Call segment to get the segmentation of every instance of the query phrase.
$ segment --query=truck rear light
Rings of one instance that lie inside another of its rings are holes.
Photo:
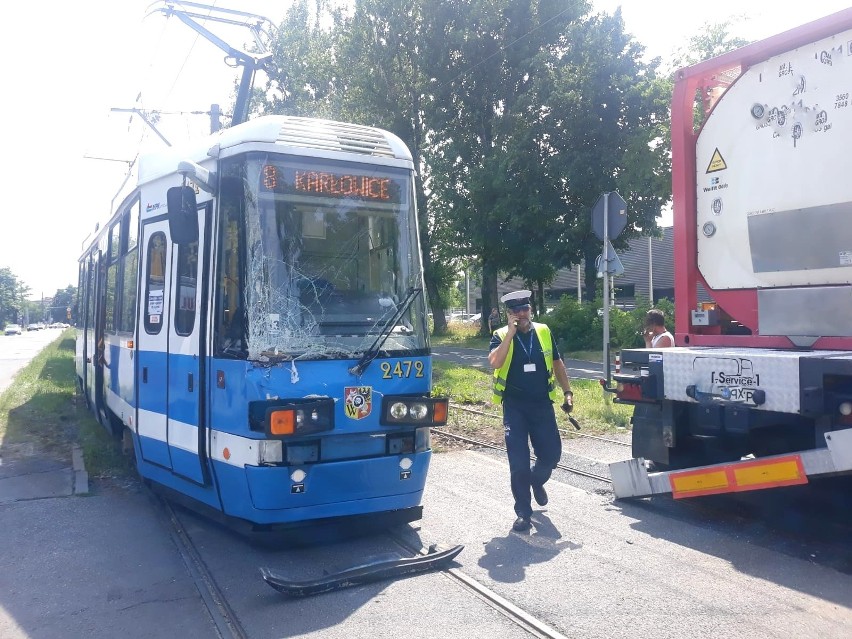
[[[618,383],[616,387],[616,395],[619,400],[626,401],[643,401],[642,390],[640,384],[628,383]]]

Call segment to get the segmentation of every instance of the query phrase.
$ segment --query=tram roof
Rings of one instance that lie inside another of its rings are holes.
[[[216,133],[184,145],[145,155],[140,158],[138,183],[142,184],[175,172],[178,162],[187,159],[200,163],[218,155],[212,150],[218,146],[219,151],[245,143],[267,143],[280,145],[282,153],[289,148],[322,152],[338,153],[412,161],[411,153],[399,137],[385,130],[365,126],[318,119],[276,115],[271,115],[257,118],[231,128],[223,129]]]

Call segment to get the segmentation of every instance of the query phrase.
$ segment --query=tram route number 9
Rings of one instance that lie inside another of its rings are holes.
[[[413,370],[413,377],[420,378],[424,376],[424,365],[422,361],[418,360],[404,360],[398,361],[393,365],[389,362],[385,361],[380,364],[383,379],[392,379],[393,377],[404,378],[410,378]]]

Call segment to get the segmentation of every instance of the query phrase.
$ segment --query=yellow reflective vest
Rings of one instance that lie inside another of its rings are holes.
[[[533,322],[531,323],[543,351],[547,373],[548,385],[548,393],[551,401],[555,402],[561,399],[558,392],[553,367],[552,335],[548,326],[543,324]],[[513,339],[502,367],[494,370],[492,389],[492,403],[498,404],[502,403],[508,373],[514,350]],[[508,331],[508,327],[504,326],[494,332],[503,342]]]

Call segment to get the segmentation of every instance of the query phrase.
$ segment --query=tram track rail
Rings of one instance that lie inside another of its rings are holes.
[[[506,448],[493,443],[475,439],[441,430],[433,427],[432,432],[440,436],[477,446],[506,452]],[[608,477],[569,466],[560,462],[555,467],[559,469],[577,475],[592,479],[608,484],[612,485],[612,480]],[[531,454],[530,459],[533,461],[537,458]]]
[[[570,434],[576,437],[591,439],[615,445],[630,447],[630,443],[603,437],[561,428],[557,428],[560,432]],[[487,412],[474,409],[451,402],[449,407],[456,409],[483,416],[496,419],[502,419],[502,415]]]
[[[567,639],[564,635],[494,591],[486,585],[457,568],[445,568],[442,572],[445,577],[458,584],[482,600],[487,604],[533,636],[542,639]],[[392,541],[408,552],[415,554],[426,554],[426,549],[416,547],[397,533],[387,533]]]
[[[163,497],[152,495],[168,525],[170,535],[204,604],[219,639],[250,639],[235,613],[229,605],[227,598],[217,583],[212,573],[198,551],[190,536],[186,531],[170,502]]]
[[[161,515],[167,524],[170,535],[200,596],[219,639],[250,639],[213,575],[168,499],[152,494]],[[534,637],[542,639],[566,639],[565,635],[523,609],[459,568],[445,568],[439,572],[478,598]],[[387,532],[387,537],[395,544],[411,555],[424,555],[429,552],[407,540],[401,532]]]

